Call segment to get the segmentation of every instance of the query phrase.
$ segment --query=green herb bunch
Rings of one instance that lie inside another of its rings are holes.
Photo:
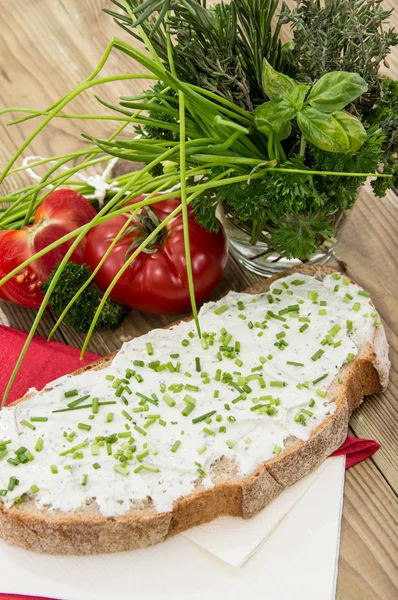
[[[117,7],[123,9],[122,13],[109,10],[104,11],[113,16],[117,24],[140,41],[145,43],[145,35],[149,39],[159,57],[170,68],[164,22],[167,16],[170,31],[174,37],[173,60],[175,70],[181,80],[191,83],[215,93],[246,109],[251,110],[265,99],[262,83],[262,62],[265,57],[275,69],[282,69],[285,62],[285,52],[279,37],[281,24],[272,33],[271,23],[278,6],[278,0],[235,0],[229,4],[222,2],[211,8],[206,8],[206,0],[170,1],[164,0],[127,0],[123,6],[115,0],[111,0]],[[137,29],[138,25],[142,28],[140,33]]]
[[[392,48],[398,45],[398,34],[387,24],[392,11],[383,9],[382,0],[328,0],[324,3],[314,0],[306,0],[291,11],[284,3],[280,17],[280,23],[290,25],[294,40],[285,56],[290,65],[288,69],[302,83],[314,83],[323,73],[338,70],[350,71],[360,74],[366,82],[368,87],[367,91],[354,101],[349,109],[354,114],[368,127],[378,126],[384,135],[378,154],[379,167],[383,172],[393,174],[393,180],[376,180],[371,183],[376,196],[383,197],[389,188],[398,184],[398,83],[381,74],[380,65],[388,66],[387,58]],[[326,160],[322,160],[323,167]]]
[[[378,179],[372,183],[375,193],[382,196],[398,176],[396,160],[398,105],[395,83],[379,75],[379,67],[398,40],[398,35],[384,24],[391,13],[372,0],[327,0],[323,5],[317,0],[307,0],[292,11],[284,4],[274,32],[270,25],[279,4],[273,0],[235,0],[207,8],[205,0],[173,1],[167,13],[164,2],[129,0],[124,5],[123,14],[111,12],[118,24],[143,42],[146,35],[164,62],[170,67],[165,23],[175,38],[172,57],[176,74],[183,80],[219,95],[254,114],[256,129],[265,135],[265,140],[252,133],[251,138],[258,149],[279,166],[289,168],[295,165],[305,170],[353,173],[381,170],[392,175],[392,179]],[[215,214],[216,200],[221,200],[226,211],[237,227],[249,233],[252,245],[260,241],[268,243],[269,253],[276,251],[288,258],[304,259],[334,235],[341,211],[351,208],[366,177],[316,177],[312,175],[272,173],[264,180],[212,189],[194,200],[197,220],[209,230],[219,226]],[[290,24],[294,40],[282,46],[279,37],[281,25]],[[145,126],[140,132],[156,139],[165,138],[165,132]],[[313,97],[323,85],[320,102]],[[349,137],[340,135],[343,128]],[[263,64],[268,65],[268,72],[263,70]],[[270,83],[275,77],[275,89]],[[172,118],[165,112],[165,120]],[[219,172],[215,166],[213,175]]]

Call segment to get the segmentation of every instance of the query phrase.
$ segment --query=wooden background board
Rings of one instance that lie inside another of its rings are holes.
[[[391,191],[384,199],[376,199],[367,187],[362,191],[336,250],[336,257],[345,263],[347,272],[370,292],[383,319],[389,340],[392,365],[390,385],[386,393],[368,398],[352,417],[351,428],[354,435],[378,439],[383,448],[371,459],[353,468],[347,473],[343,517],[337,598],[341,600],[390,600],[398,596],[398,511],[397,507],[398,481],[398,322],[398,230],[398,196]],[[7,106],[22,106],[44,108],[82,81],[96,66],[109,40],[114,36],[131,39],[114,24],[111,18],[101,12],[101,7],[110,6],[109,0],[26,0],[19,2],[0,1],[0,110]],[[81,121],[74,123],[60,119],[54,121],[31,145],[29,154],[47,156],[83,147],[80,132],[105,136],[113,130],[110,122]],[[150,329],[171,322],[169,318],[142,314],[132,311],[116,333],[95,333],[89,349],[104,355],[120,347],[123,342]],[[6,128],[7,117],[0,119],[0,166],[4,164],[32,130],[33,123]],[[215,294],[218,298],[230,289],[242,290],[259,278],[243,270],[231,257],[223,280]],[[0,321],[28,332],[36,312],[0,303]],[[101,94],[107,100],[116,101],[119,96],[146,87],[145,81],[107,85]],[[137,72],[137,66],[124,55],[114,53],[106,67],[105,74]],[[76,99],[71,107],[73,112],[86,113],[100,110],[92,90]],[[63,325],[55,338],[76,347],[82,343],[82,337]],[[12,176],[0,190],[4,194],[29,181],[25,176]],[[48,310],[37,332],[45,336],[55,322],[53,315]],[[391,77],[398,78],[398,51],[389,60]],[[393,7],[396,0],[384,0],[385,7]],[[398,10],[391,21],[398,26]]]

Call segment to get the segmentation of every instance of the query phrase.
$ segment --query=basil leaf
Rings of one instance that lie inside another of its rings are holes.
[[[298,111],[302,109],[305,99],[307,93],[310,88],[310,86],[302,85],[296,85],[295,89],[293,91],[289,96],[289,98],[293,105],[296,109]]]
[[[291,125],[289,120],[281,120],[279,117],[280,114],[278,109],[279,103],[273,102],[268,102],[256,108],[254,112],[254,119],[257,129],[268,137],[272,131],[277,139],[280,140],[286,139],[291,134]]]
[[[287,98],[280,101],[273,101],[267,102],[261,105],[254,110],[254,115],[255,121],[262,119],[272,124],[273,121],[278,120],[284,121],[289,120],[295,117],[297,110],[292,103],[289,98]]]
[[[358,151],[363,144],[367,137],[366,132],[361,122],[356,118],[350,114],[344,111],[337,111],[331,114],[338,122],[344,130],[348,138],[349,142],[349,151],[354,152]]]
[[[327,73],[316,82],[311,91],[308,100],[310,105],[320,111],[327,113],[331,113],[340,110],[356,99],[368,89],[366,82],[359,74],[341,71]]]
[[[289,77],[274,70],[264,57],[262,75],[263,83],[263,88],[267,96],[272,100],[281,100],[287,95],[293,92],[297,84]]]
[[[349,151],[350,147],[348,137],[343,128],[333,116],[322,112],[310,107],[305,107],[297,114],[297,123],[305,138],[316,146],[326,151],[344,153]]]

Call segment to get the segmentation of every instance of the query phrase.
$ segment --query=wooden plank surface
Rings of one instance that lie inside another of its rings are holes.
[[[398,437],[396,433],[398,422],[398,240],[397,236],[398,198],[392,191],[385,199],[376,199],[367,187],[360,195],[337,248],[336,257],[346,264],[347,272],[371,292],[386,327],[392,363],[391,380],[387,393],[368,398],[352,417],[351,426],[355,435],[373,438],[381,442],[383,448],[371,459],[347,472],[338,583],[338,599],[343,600],[389,600],[398,596],[398,513],[397,504],[398,482]],[[109,0],[59,0],[55,3],[50,0],[27,0],[20,2],[0,1],[0,109],[9,106],[45,107],[82,81],[96,66],[109,40],[115,35],[130,40],[100,9],[110,5]],[[102,136],[109,135],[114,126],[109,122],[81,121],[77,123],[57,119],[31,146],[29,154],[47,156],[82,147],[81,131]],[[125,340],[170,322],[170,318],[142,314],[132,311],[117,332],[97,334],[92,339],[90,350],[105,355],[120,347]],[[33,122],[7,129],[4,116],[0,123],[0,162],[4,163],[32,130]],[[230,289],[242,290],[255,281],[256,277],[250,274],[230,259],[224,278],[215,295],[220,296]],[[28,332],[36,311],[21,309],[2,303],[0,307],[0,321]],[[143,81],[133,83],[119,82],[106,87],[100,94],[108,100],[115,101],[119,95],[143,88],[147,84]],[[137,66],[124,55],[114,54],[104,72],[111,74],[137,71]],[[99,110],[92,90],[77,98],[71,107],[73,112],[88,113]],[[83,339],[65,325],[56,333],[56,339],[78,347]],[[5,193],[30,180],[25,176],[12,176],[2,188],[1,193]],[[38,334],[46,335],[55,321],[49,310],[39,328]],[[389,59],[391,76],[398,77],[398,51]],[[393,7],[396,0],[384,0],[385,7]],[[391,20],[397,26],[397,13]]]

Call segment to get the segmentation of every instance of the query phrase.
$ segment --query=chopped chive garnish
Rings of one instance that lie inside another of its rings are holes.
[[[24,419],[19,423],[23,426],[28,428],[35,431],[36,427]]]
[[[58,469],[56,465],[51,465],[50,468],[52,474],[58,474]]]
[[[92,400],[92,412],[93,414],[97,414],[99,410],[99,400],[97,397],[93,397]]]
[[[195,408],[196,407],[194,403],[187,403],[186,407],[184,407],[181,414],[184,416],[190,416],[188,415],[192,413]]]
[[[67,391],[64,393],[64,397],[67,398],[74,397],[72,396],[78,395],[78,391],[77,389],[74,389]]]
[[[355,354],[351,353],[349,353],[346,358],[347,362],[352,362],[354,360],[355,356]]]
[[[197,372],[201,372],[201,366],[200,359],[201,358],[197,357],[195,359],[195,369]]]
[[[326,316],[327,314],[327,310],[325,309],[320,309],[318,312],[319,315],[322,316]]]
[[[361,306],[362,305],[358,302],[355,302],[353,306],[353,310],[357,312],[360,310]]]
[[[315,361],[319,359],[324,353],[325,352],[321,349],[318,350],[318,351],[314,353],[314,354],[311,358],[311,360]]]
[[[153,350],[153,346],[151,342],[147,342],[146,345],[146,350],[148,355],[151,356],[152,356],[154,352]]]
[[[313,413],[312,412],[307,410],[307,409],[302,408],[300,411],[300,412],[305,414],[311,417],[313,416]]]
[[[129,472],[126,467],[124,467],[121,465],[114,465],[114,471],[124,476],[130,475],[129,474]]]
[[[309,326],[308,323],[306,323],[302,325],[299,329],[299,330],[301,333],[305,331]]]
[[[257,404],[250,408],[250,411],[254,412],[262,408],[265,408],[269,405],[265,404],[260,404],[262,403],[258,404]]]
[[[282,452],[282,448],[280,446],[276,445],[275,445],[273,449],[273,453],[278,454]]]
[[[121,413],[127,420],[132,421],[132,417],[127,411],[123,410],[122,409]]]
[[[215,436],[215,432],[212,430],[206,427],[202,431],[208,435],[213,436]]]
[[[318,292],[314,291],[308,291],[308,299],[312,301],[312,302],[316,302],[318,298]]]
[[[73,408],[76,406],[80,405],[82,402],[90,397],[90,395],[86,395],[84,396],[79,398],[67,404],[67,405],[69,408]]]
[[[34,448],[36,452],[40,452],[42,450],[43,444],[43,439],[39,437],[36,443],[35,448]]]
[[[226,305],[222,305],[224,306],[218,307],[218,308],[214,310],[214,314],[219,315],[228,310],[228,306]]]
[[[171,452],[176,453],[181,444],[181,442],[180,440],[176,440],[172,446],[171,448]]]
[[[273,387],[285,387],[287,385],[286,382],[280,381],[270,381],[270,386]]]
[[[236,444],[236,442],[237,441],[229,439],[231,440],[226,440],[226,443],[229,448],[233,448]]]
[[[349,330],[350,332],[353,328],[353,324],[352,320],[347,320],[346,324],[348,332]]]
[[[271,311],[268,311],[266,315],[266,318],[273,318],[280,321],[285,322],[286,322],[286,318],[285,318],[281,316],[277,315]]]
[[[302,363],[297,362],[293,361],[287,361],[287,363],[286,364],[295,366],[304,367],[304,364]]]
[[[305,282],[305,280],[300,280],[296,279],[298,280],[293,280],[291,283],[291,284],[296,286],[303,285]]]
[[[48,421],[48,417],[30,417],[30,421],[33,422],[46,422]]]
[[[91,425],[86,424],[82,423],[79,423],[77,427],[82,430],[89,431],[91,430]]]
[[[12,492],[14,490],[15,486],[19,484],[19,480],[14,476],[11,476],[9,480],[8,487],[8,491]]]
[[[325,392],[321,390],[317,389],[316,392],[317,395],[323,398],[326,398],[327,395],[326,392]]]
[[[361,291],[358,291],[358,295],[369,298],[371,295],[370,293],[363,290],[359,290]]]
[[[169,407],[174,407],[176,403],[171,397],[169,394],[164,394],[163,397],[163,399]]]
[[[199,423],[210,417],[216,413],[216,410],[213,410],[200,416],[193,419],[192,418],[192,423],[195,424]]]
[[[337,324],[336,324],[329,330],[329,334],[333,336],[334,337],[338,334],[341,329],[341,327]]]
[[[189,340],[185,339],[183,339],[181,343],[182,346],[185,347],[189,346],[190,344]]]
[[[68,412],[71,411],[83,409],[88,408],[92,408],[92,404],[87,404],[85,405],[81,405],[74,407],[70,408],[60,409],[52,411],[52,413]],[[107,405],[116,404],[116,401],[109,401],[105,402],[99,402],[99,406]]]
[[[325,373],[325,374],[312,381],[313,386],[314,385],[319,382],[326,378],[328,375],[328,373]]]
[[[34,484],[30,487],[31,492],[34,494],[38,493],[39,491],[38,485]]]
[[[134,429],[142,435],[145,436],[147,435],[147,432],[137,425],[134,425]]]
[[[108,414],[106,418],[106,422],[109,423],[113,421],[114,417],[114,413],[112,412],[108,413]]]

